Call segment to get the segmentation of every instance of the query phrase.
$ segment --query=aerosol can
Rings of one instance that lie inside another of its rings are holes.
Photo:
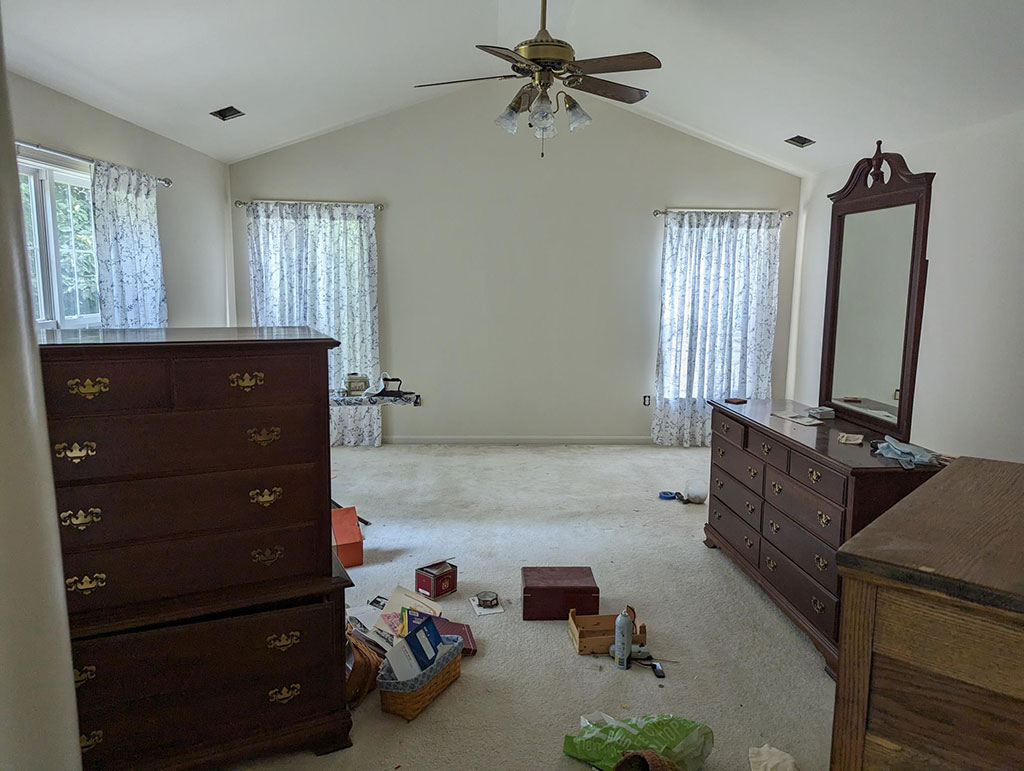
[[[633,621],[626,608],[616,617],[615,628],[614,660],[617,668],[622,669],[630,669],[630,657],[632,646],[632,635]]]

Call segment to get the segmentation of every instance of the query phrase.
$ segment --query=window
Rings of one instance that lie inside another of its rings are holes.
[[[26,245],[36,323],[42,327],[79,327],[99,325],[99,297],[91,189],[91,174],[83,169],[65,168],[31,159],[20,158],[18,167]]]

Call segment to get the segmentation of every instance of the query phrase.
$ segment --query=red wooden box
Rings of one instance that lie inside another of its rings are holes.
[[[599,613],[599,590],[590,567],[522,567],[522,580],[523,620],[567,620],[569,609],[575,609],[577,615],[595,615]]]
[[[332,529],[332,544],[341,563],[345,568],[363,565],[363,537],[359,526],[355,507],[334,508],[331,513]]]
[[[457,588],[457,566],[445,559],[416,569],[415,580],[415,587],[416,591],[433,599],[455,592]]]

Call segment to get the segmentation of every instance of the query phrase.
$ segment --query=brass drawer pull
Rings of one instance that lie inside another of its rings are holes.
[[[828,526],[831,521],[831,516],[819,510],[817,512],[818,521],[823,528]]]
[[[724,482],[716,477],[715,481],[715,485],[717,489],[721,490],[724,486]]]
[[[66,384],[68,392],[73,395],[78,395],[90,401],[100,394],[105,393],[109,391],[109,379],[105,377],[98,377],[94,379],[86,378],[84,381],[77,378],[69,379]]]
[[[88,736],[80,735],[80,749],[82,753],[85,753],[103,741],[103,730],[97,730],[91,732]]]
[[[754,545],[754,541],[753,541],[746,536],[743,537],[744,542],[748,549],[753,547]]]
[[[770,556],[766,558],[766,565],[770,571],[774,571],[777,566],[777,562]]]
[[[769,524],[770,528],[773,533],[778,533],[781,527],[773,520],[769,520]]]
[[[68,593],[78,591],[83,595],[88,596],[96,590],[105,586],[107,577],[105,573],[94,573],[92,577],[85,575],[80,580],[77,576],[66,579],[65,583]]]
[[[84,666],[81,670],[74,668],[74,677],[75,689],[79,688],[88,681],[96,678],[96,666]]]
[[[748,473],[751,479],[755,479],[756,478],[758,474],[758,470],[750,466],[748,466]]]
[[[246,372],[244,373],[231,373],[228,378],[230,387],[236,387],[245,392],[250,392],[259,386],[264,385],[264,373],[260,371],[253,371],[253,373]]]
[[[728,432],[730,428],[729,424],[723,421],[721,424],[721,427],[724,433]]]
[[[87,510],[80,509],[76,512],[71,510],[60,512],[59,517],[60,524],[64,527],[72,527],[80,531],[83,531],[92,524],[97,523],[101,521],[101,509],[96,507],[92,507]]]
[[[298,631],[294,631],[287,634],[283,633],[280,635],[271,635],[266,638],[266,643],[268,648],[273,650],[286,651],[300,642],[302,634]]]
[[[773,491],[775,495],[780,495],[783,489],[782,485],[776,482],[772,482],[771,485]]]
[[[713,514],[716,520],[720,520],[722,517],[721,513],[720,513],[717,509],[713,511]]]
[[[276,546],[272,548],[262,549],[254,549],[251,553],[253,563],[263,564],[268,566],[273,564],[283,557],[284,549],[282,546]]]
[[[723,458],[725,454],[725,450],[726,449],[718,447],[720,448],[715,448],[717,449],[717,453],[720,458]]]
[[[811,602],[812,607],[816,614],[823,614],[825,609],[825,605],[819,600],[815,597],[812,597]]]
[[[761,449],[762,453],[766,456],[770,455],[772,450],[772,446],[768,443],[763,442],[761,445]]]
[[[292,683],[291,685],[273,689],[268,692],[269,701],[283,704],[287,703],[300,694],[301,690],[301,683]]]
[[[821,474],[819,471],[812,469],[808,469],[808,476],[812,484],[816,484],[821,478]]]
[[[281,428],[274,426],[269,428],[252,428],[248,429],[247,434],[249,440],[264,447],[281,438]]]
[[[819,555],[815,554],[814,557],[814,562],[818,570],[822,572],[826,570],[828,566],[828,561],[823,558]]]
[[[744,503],[747,510],[749,514],[754,514],[756,507],[748,501]]]
[[[269,489],[266,488],[262,490],[256,489],[249,491],[249,498],[250,502],[265,507],[269,507],[283,496],[283,488],[275,486]]]
[[[62,442],[54,445],[55,454],[57,458],[61,458],[66,459],[75,464],[79,463],[88,456],[93,456],[96,454],[97,444],[91,441],[86,441],[81,443],[75,442],[70,445]]]

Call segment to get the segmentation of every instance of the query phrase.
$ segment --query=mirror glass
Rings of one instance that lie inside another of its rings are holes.
[[[915,214],[914,204],[848,214],[844,216],[832,385],[832,401],[895,425],[899,411],[899,390],[901,381]]]

